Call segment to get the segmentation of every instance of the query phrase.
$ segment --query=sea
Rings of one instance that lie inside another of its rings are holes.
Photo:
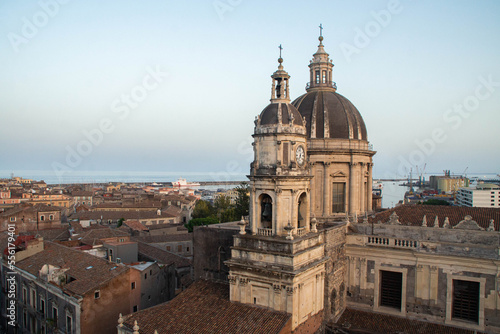
[[[224,184],[200,187],[200,188],[212,190],[234,188],[238,182],[243,182],[248,180],[245,174],[222,172],[167,172],[123,171],[73,171],[58,175],[53,171],[28,170],[18,171],[10,171],[0,170],[0,178],[9,178],[13,176],[17,176],[28,179],[39,180],[44,180],[48,185],[91,183],[99,184],[113,182],[136,183],[140,184],[172,182],[184,177],[189,182],[236,182],[232,184]],[[382,207],[387,208],[391,208],[397,205],[399,201],[403,200],[405,194],[410,188],[402,185],[407,180],[398,180],[396,181],[380,181],[383,185]],[[499,179],[498,175],[494,173],[467,174],[470,179]]]

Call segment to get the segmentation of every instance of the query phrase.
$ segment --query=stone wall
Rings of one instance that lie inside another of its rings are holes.
[[[324,309],[325,321],[330,321],[338,319],[345,308],[345,303],[346,289],[344,281],[346,260],[345,253],[345,224],[340,224],[326,227],[324,231],[325,247],[325,256],[329,258],[326,264],[326,274],[324,294]]]
[[[193,246],[194,256],[193,260],[194,272],[194,280],[203,279],[211,279],[227,281],[227,277],[229,270],[224,261],[231,259],[231,248],[233,245],[233,236],[239,232],[239,228],[235,229],[219,228],[215,225],[208,227],[202,226],[194,228]]]

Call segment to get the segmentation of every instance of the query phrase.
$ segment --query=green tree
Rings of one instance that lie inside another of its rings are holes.
[[[193,228],[196,226],[208,225],[215,224],[219,223],[219,220],[217,218],[211,217],[207,217],[209,218],[198,218],[192,219],[187,223],[183,225],[188,229],[189,233],[193,232]]]
[[[217,212],[218,213],[222,212],[226,210],[230,207],[230,198],[227,196],[225,195],[221,195],[217,197],[214,202],[214,206]]]
[[[214,215],[214,207],[210,204],[212,203],[202,200],[198,200],[194,207],[192,217],[195,218],[206,218]]]
[[[118,229],[120,227],[124,224],[122,223],[126,220],[124,218],[120,218],[118,221],[117,226]]]
[[[428,205],[443,205],[448,206],[451,204],[448,201],[439,199],[430,199],[425,201],[421,204]]]
[[[242,182],[236,189],[238,196],[236,200],[235,209],[235,213],[237,218],[239,219],[243,216],[248,216],[249,214],[249,186],[247,182]]]

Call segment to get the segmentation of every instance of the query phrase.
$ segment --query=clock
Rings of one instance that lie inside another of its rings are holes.
[[[296,161],[299,166],[303,166],[305,161],[305,151],[303,146],[299,145],[297,148],[295,153]]]

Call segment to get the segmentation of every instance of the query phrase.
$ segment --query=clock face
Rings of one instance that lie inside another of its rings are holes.
[[[303,147],[304,146],[298,146],[296,150],[296,160],[297,164],[301,166],[304,164],[305,160],[305,151]]]

